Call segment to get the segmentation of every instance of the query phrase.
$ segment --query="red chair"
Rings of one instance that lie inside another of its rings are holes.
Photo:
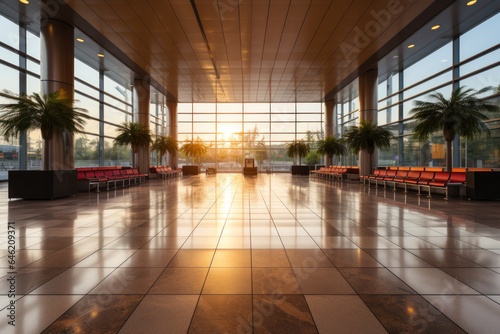
[[[394,189],[392,190],[396,191],[397,184],[400,183],[404,183],[404,182],[408,175],[409,171],[407,170],[398,170],[396,175],[391,182],[395,183],[394,184]]]
[[[116,183],[120,181],[122,182],[122,187],[124,184],[124,178],[120,175],[115,175],[113,171],[114,170],[109,169],[108,170],[104,170],[104,175],[110,180],[114,180],[115,184],[115,189],[116,187]]]
[[[89,192],[90,190],[90,186],[92,185],[96,185],[97,187],[97,192],[101,191],[100,190],[100,186],[101,184],[105,184],[106,185],[108,190],[109,190],[108,181],[108,179],[104,177],[98,177],[96,176],[94,171],[85,171],[85,178],[88,180],[89,184]]]
[[[419,179],[422,172],[420,171],[410,171],[408,174],[407,178],[404,181],[405,189],[405,193],[407,193],[407,188],[408,184],[417,184]]]
[[[386,187],[386,182],[389,181],[393,180],[397,173],[397,170],[395,169],[389,169],[391,170],[387,171],[386,175],[382,177],[383,176],[380,176],[375,179],[376,181],[376,186],[378,186],[378,180],[382,180],[384,184],[384,190]]]

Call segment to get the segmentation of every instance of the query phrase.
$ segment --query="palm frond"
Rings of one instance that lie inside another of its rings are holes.
[[[326,137],[325,139],[318,141],[318,147],[317,152],[322,155],[326,155],[330,158],[331,158],[336,155],[339,156],[345,155],[347,152],[347,150],[342,141],[343,140],[337,140],[335,137],[331,136],[330,137]]]
[[[206,154],[208,147],[202,140],[198,138],[197,140],[186,141],[182,146],[181,145],[180,151],[187,156],[193,158],[193,160],[196,160],[200,158]]]
[[[346,132],[344,136],[344,140],[348,145],[352,152],[357,153],[362,150],[372,150],[376,147],[381,148],[389,148],[391,140],[394,137],[390,131],[372,124],[370,121],[361,121],[358,127],[354,126],[350,127]]]
[[[119,145],[131,145],[135,154],[138,147],[144,145],[149,146],[152,140],[152,137],[150,131],[143,124],[132,122],[128,123],[124,123],[118,127],[118,135],[113,141]]]
[[[429,95],[429,101],[422,101],[418,100],[414,102],[415,107],[409,112],[413,114],[413,118],[418,123],[414,131],[414,137],[421,141],[425,141],[429,140],[430,136],[441,129],[446,140],[452,140],[455,134],[468,139],[472,139],[476,138],[483,133],[489,133],[489,130],[483,121],[489,119],[485,112],[494,113],[499,112],[500,108],[481,99],[478,96],[492,89],[491,87],[486,87],[478,91],[461,87],[454,90],[449,99],[445,98],[441,93],[434,93]]]
[[[79,133],[83,132],[86,121],[89,117],[86,109],[74,107],[74,104],[78,101],[68,97],[63,90],[60,90],[43,96],[37,93],[29,96],[21,96],[5,91],[6,98],[14,102],[0,105],[0,133],[7,139],[13,136],[19,136],[20,132],[38,129],[42,129],[42,137],[46,140],[50,138],[53,131],[67,131],[71,133]]]

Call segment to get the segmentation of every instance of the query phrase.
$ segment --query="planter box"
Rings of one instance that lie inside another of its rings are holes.
[[[9,171],[8,190],[8,198],[38,199],[53,199],[75,195],[78,191],[77,182],[77,170],[53,170],[43,171],[20,170],[16,171]]]
[[[258,173],[258,168],[256,167],[244,167],[243,170],[243,174],[246,175],[257,175]]]
[[[311,166],[298,166],[296,165],[291,167],[291,171],[292,175],[309,175],[310,167]]]
[[[196,166],[183,166],[182,171],[183,175],[197,175],[200,173],[200,169],[199,166],[195,165]]]
[[[485,171],[466,171],[466,197],[472,200],[500,200],[500,172],[494,171],[489,172]]]

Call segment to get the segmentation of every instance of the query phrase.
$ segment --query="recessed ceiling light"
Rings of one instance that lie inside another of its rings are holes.
[[[397,55],[393,56],[394,59],[399,58],[399,57],[400,56]]]
[[[471,0],[473,1],[469,1],[467,4],[467,6],[475,5],[474,4],[478,1],[476,0]]]
[[[444,59],[440,62],[447,62],[449,60],[446,59]]]
[[[98,56],[98,57],[102,57],[100,58],[104,57],[104,55],[99,53]]]
[[[357,84],[353,84],[353,86],[357,86]]]
[[[83,44],[84,40],[82,38],[79,38],[75,39],[79,42],[82,42]]]
[[[416,46],[413,44],[410,45],[408,45],[408,48],[412,48]]]
[[[440,25],[436,25],[430,28],[433,30],[436,30],[440,28]]]
[[[29,4],[29,1],[27,0],[18,0],[22,3],[25,4]]]

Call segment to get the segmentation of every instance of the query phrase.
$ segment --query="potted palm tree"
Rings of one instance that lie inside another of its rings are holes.
[[[434,93],[429,96],[432,101],[415,101],[415,107],[410,111],[417,123],[414,132],[414,137],[420,141],[428,141],[431,135],[438,131],[442,131],[444,139],[446,143],[446,171],[450,173],[453,166],[452,149],[452,143],[456,135],[468,139],[473,139],[483,133],[489,134],[489,130],[483,121],[489,118],[484,112],[496,112],[500,111],[499,107],[482,100],[476,96],[492,89],[489,87],[476,91],[472,89],[464,89],[463,87],[455,89],[452,93],[450,99],[445,98],[442,93]]]
[[[156,156],[157,164],[161,166],[161,160],[164,155],[168,152],[168,153],[173,154],[178,151],[178,143],[170,136],[156,136],[151,146],[151,150],[156,152]]]
[[[198,175],[200,171],[199,165],[193,165],[197,159],[199,164],[200,158],[206,154],[208,147],[199,138],[196,140],[186,141],[179,150],[188,157],[192,158],[192,166],[183,166],[183,175]]]
[[[13,102],[0,105],[0,133],[7,139],[11,137],[18,137],[21,133],[39,128],[44,141],[43,162],[43,171],[23,170],[9,172],[9,198],[42,199],[52,199],[72,195],[77,192],[77,175],[74,169],[74,161],[70,167],[67,163],[58,162],[55,158],[74,153],[66,150],[73,150],[72,137],[66,134],[82,133],[88,116],[85,109],[74,107],[75,100],[71,98],[61,89],[55,92],[43,95],[37,93],[27,96],[23,95],[19,96],[7,91],[3,92],[5,97]]]
[[[309,175],[309,166],[302,166],[301,161],[303,156],[305,158],[310,151],[310,146],[303,140],[296,140],[286,145],[287,153],[288,157],[295,159],[295,157],[298,157],[299,165],[292,165],[291,171],[292,175]]]
[[[141,147],[144,148],[149,146],[152,140],[151,131],[142,124],[134,122],[130,122],[128,123],[124,123],[119,126],[118,132],[118,136],[114,140],[115,143],[119,145],[131,145],[133,153],[133,166],[136,167],[136,155]],[[139,171],[142,173],[146,173],[149,171]]]
[[[327,166],[332,165],[332,158],[335,156],[341,156],[346,154],[347,150],[342,140],[337,140],[334,136],[330,136],[318,142],[318,153],[322,155],[327,155],[328,159],[326,164]]]
[[[370,121],[361,121],[359,126],[353,126],[348,129],[344,135],[344,140],[348,145],[352,152],[356,154],[365,149],[369,155],[369,168],[368,173],[360,169],[360,175],[371,174],[373,171],[373,155],[375,151],[375,148],[389,148],[391,141],[394,137],[390,131],[375,125]]]

